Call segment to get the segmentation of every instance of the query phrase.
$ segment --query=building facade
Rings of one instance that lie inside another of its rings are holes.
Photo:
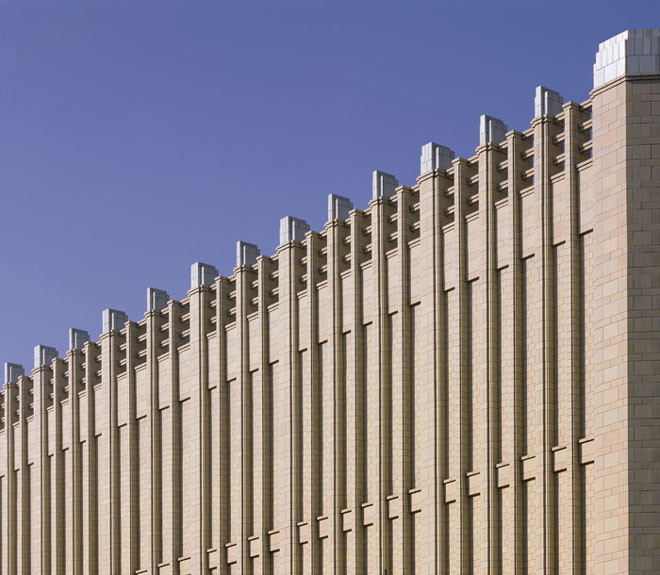
[[[660,573],[660,30],[623,32],[599,46],[589,100],[564,103],[558,93],[539,86],[530,129],[512,132],[498,119],[482,116],[479,148],[471,159],[456,158],[450,149],[431,142],[422,148],[421,173],[414,187],[399,185],[393,175],[374,172],[372,202],[362,211],[344,197],[330,195],[328,222],[319,233],[297,218],[283,218],[276,255],[263,256],[254,245],[239,242],[234,275],[222,278],[212,266],[194,263],[187,298],[174,302],[161,290],[149,289],[146,317],[136,323],[117,310],[105,310],[101,338],[94,343],[82,330],[71,330],[70,348],[62,359],[53,348],[38,346],[31,375],[9,363],[0,397],[0,574],[245,575],[259,574],[612,575]]]

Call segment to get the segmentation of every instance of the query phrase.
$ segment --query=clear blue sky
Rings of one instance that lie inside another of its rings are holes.
[[[538,83],[560,91],[566,100],[585,101],[590,89],[593,58],[599,42],[627,28],[660,27],[660,2],[556,1],[481,2],[299,1],[60,1],[0,0],[0,360],[32,365],[32,346],[41,343],[66,351],[68,327],[87,329],[95,339],[101,330],[101,309],[111,307],[125,310],[134,321],[143,318],[146,287],[166,288],[175,299],[185,297],[192,261],[216,264],[224,276],[232,273],[237,238],[257,243],[264,253],[273,253],[278,239],[278,219],[286,214],[306,218],[316,230],[324,224],[328,192],[350,196],[358,208],[368,205],[372,169],[396,173],[401,183],[415,184],[421,145],[430,140],[452,147],[458,155],[471,156],[478,142],[478,118],[483,112],[503,119],[511,128],[526,130],[533,113],[533,92]]]

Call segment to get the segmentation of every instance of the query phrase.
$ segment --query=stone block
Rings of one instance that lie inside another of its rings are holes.
[[[564,100],[562,96],[557,92],[549,89],[543,86],[537,86],[536,88],[534,104],[534,117],[539,117],[545,115],[556,115],[561,113]]]
[[[70,328],[69,333],[69,350],[83,350],[85,343],[90,342],[90,336],[88,332],[82,329]]]
[[[497,488],[503,488],[507,487],[511,485],[513,479],[512,474],[512,466],[508,464],[499,464],[497,467]]]
[[[11,363],[4,363],[4,369],[5,373],[4,382],[5,384],[10,383],[16,383],[20,377],[25,376],[25,371],[23,366],[19,364]]]
[[[419,489],[414,489],[409,492],[410,504],[410,513],[416,513],[422,511],[423,501],[423,492],[421,488],[417,488]]]
[[[420,176],[434,170],[446,170],[450,168],[456,154],[449,148],[433,142],[429,142],[421,147],[420,164]]]
[[[455,501],[458,499],[459,489],[459,483],[455,480],[444,480],[444,489],[445,503],[450,503]]]
[[[394,175],[377,170],[373,172],[372,179],[372,199],[376,199],[380,197],[389,198],[395,194],[396,188],[398,185],[398,181]]]
[[[374,504],[370,503],[362,504],[363,521],[363,525],[366,526],[372,525],[376,522],[377,514],[378,509]]]
[[[402,512],[402,502],[399,496],[394,495],[387,498],[388,519],[395,519],[401,516]]]
[[[498,144],[504,141],[505,139],[508,128],[506,124],[501,120],[487,115],[480,115],[480,145],[484,145],[488,143]]]
[[[49,366],[54,359],[58,357],[58,351],[53,347],[42,345],[37,345],[34,349],[34,369],[43,366]]]
[[[191,289],[201,286],[208,286],[213,285],[215,279],[219,274],[217,268],[211,265],[200,262],[194,262],[191,267]]]
[[[260,253],[259,248],[254,244],[242,241],[238,241],[236,245],[236,267],[247,266],[252,266],[256,264],[256,260]]]
[[[305,234],[310,230],[310,225],[304,220],[290,216],[284,216],[280,221],[279,245],[283,245],[292,241],[301,242],[305,239]]]
[[[159,311],[167,307],[167,303],[169,300],[169,295],[165,290],[149,287],[147,290],[147,311]]]
[[[226,556],[226,561],[228,565],[231,565],[237,563],[239,558],[238,547],[236,543],[225,544]]]
[[[326,515],[317,519],[318,523],[318,535],[320,539],[328,538],[330,534],[330,527],[331,527],[329,519]]]
[[[311,537],[311,528],[310,523],[305,521],[306,522],[298,522],[298,528],[299,544],[304,544],[308,543]]]
[[[537,460],[535,456],[528,456],[521,457],[521,472],[523,481],[528,481],[536,478],[537,470]]]
[[[251,558],[259,557],[261,554],[261,538],[258,536],[255,536],[248,538],[249,554]]]
[[[654,29],[627,30],[600,43],[593,69],[594,89],[627,74],[660,74],[660,29]]]
[[[467,474],[467,492],[468,496],[475,496],[481,494],[483,489],[484,478],[480,472],[472,472]]]
[[[102,333],[105,333],[109,331],[119,330],[123,329],[125,324],[128,320],[128,316],[125,312],[108,308],[102,311]]]
[[[353,524],[354,520],[353,513],[352,509],[344,509],[341,511],[342,531],[345,532],[349,532],[353,530]]]
[[[559,472],[567,470],[570,463],[570,454],[566,446],[556,447],[552,449],[553,457],[553,468],[554,472]]]
[[[279,530],[273,530],[268,532],[269,540],[269,550],[272,552],[279,551],[281,544],[281,534]]]
[[[332,221],[336,219],[343,220],[347,219],[351,210],[352,210],[354,206],[350,199],[336,194],[328,194],[328,221]]]

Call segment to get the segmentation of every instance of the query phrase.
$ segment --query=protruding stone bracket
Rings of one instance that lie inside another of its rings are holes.
[[[455,155],[454,151],[447,147],[433,142],[429,142],[422,146],[420,160],[420,175],[436,170],[446,170],[450,168]]]
[[[332,193],[328,195],[328,221],[332,221],[337,219],[344,220],[348,218],[350,211],[354,208],[352,201],[345,197]]]
[[[489,143],[498,144],[505,140],[508,129],[507,125],[502,120],[486,115],[480,115],[480,145],[485,145]]]
[[[24,376],[25,372],[24,368],[21,364],[9,363],[4,363],[4,384],[13,383],[17,383],[20,377]]]
[[[159,311],[167,307],[167,303],[169,300],[169,295],[167,291],[151,287],[147,287],[147,311]]]
[[[90,342],[90,336],[88,332],[82,329],[70,328],[69,333],[69,350],[83,350],[85,343]]]
[[[304,220],[290,216],[286,216],[280,219],[279,245],[282,245],[292,241],[300,242],[304,240],[306,234],[310,229],[310,225]],[[257,256],[258,254],[258,247],[257,249]]]
[[[537,86],[536,88],[534,104],[534,117],[537,118],[546,115],[556,115],[561,113],[564,100],[562,96],[557,92],[542,86]]]
[[[395,193],[398,182],[395,176],[381,171],[376,170],[373,172],[372,183],[372,199],[376,199],[381,197],[388,198],[392,197]]]
[[[54,359],[58,357],[58,351],[53,347],[42,345],[37,345],[34,349],[34,369],[44,366],[49,366]]]
[[[215,279],[219,274],[218,269],[211,265],[200,262],[196,262],[191,265],[191,289],[201,286],[208,286],[213,285]]]
[[[260,255],[260,251],[257,245],[242,241],[237,241],[236,248],[236,267],[247,266],[252,266],[256,264],[257,257]]]
[[[597,53],[593,70],[594,88],[597,88],[613,80],[628,74],[660,74],[660,29],[654,29],[627,30],[599,44],[599,49]]]
[[[118,331],[124,328],[125,324],[128,320],[128,317],[126,313],[122,311],[108,308],[102,311],[102,321],[103,333],[111,331]]]

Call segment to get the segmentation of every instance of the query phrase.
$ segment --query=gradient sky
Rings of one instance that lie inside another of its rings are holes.
[[[315,230],[324,226],[328,192],[351,197],[358,208],[368,206],[372,169],[396,173],[401,183],[412,185],[418,173],[420,146],[430,140],[452,147],[458,155],[471,157],[478,142],[478,118],[484,113],[503,119],[510,128],[526,130],[532,117],[534,87],[540,83],[559,91],[568,100],[585,101],[592,86],[592,65],[598,43],[628,28],[660,27],[660,1],[374,2],[354,1],[134,1],[0,1],[0,361],[22,362],[30,371],[34,344],[52,345],[66,353],[68,327],[87,329],[96,339],[101,329],[101,309],[109,307],[125,310],[134,321],[143,318],[147,286],[167,289],[173,298],[186,297],[190,264],[198,260],[216,265],[223,275],[232,275],[236,239],[257,243],[265,254],[275,253],[279,217],[291,215],[307,219]]]

